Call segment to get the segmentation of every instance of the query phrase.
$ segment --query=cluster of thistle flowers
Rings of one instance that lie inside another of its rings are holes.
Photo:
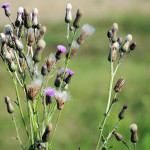
[[[136,42],[131,43],[132,39],[132,35],[131,34],[127,35],[127,36],[124,42],[123,42],[122,38],[117,36],[118,30],[118,25],[119,24],[115,23],[112,25],[112,29],[107,32],[107,37],[109,38],[110,44],[110,49],[108,57],[108,59],[111,63],[110,83],[109,95],[107,107],[106,111],[104,115],[104,119],[102,124],[100,127],[100,132],[96,150],[98,150],[100,139],[103,143],[100,149],[105,150],[110,148],[112,148],[108,146],[108,141],[110,138],[112,134],[114,134],[117,140],[122,142],[128,149],[131,149],[126,143],[123,139],[122,137],[116,130],[121,120],[124,119],[125,113],[128,107],[127,105],[124,105],[121,111],[118,116],[119,121],[117,123],[113,129],[108,135],[106,138],[104,138],[103,133],[104,128],[106,120],[110,113],[112,106],[117,102],[118,102],[117,94],[121,91],[125,83],[125,81],[123,77],[122,77],[118,80],[113,89],[113,84],[114,77],[117,71],[117,70],[123,59],[123,58],[136,48]],[[138,139],[137,134],[137,126],[136,124],[132,124],[130,127],[131,133],[131,140],[134,144],[135,145]],[[114,91],[115,92],[113,100],[111,102],[112,88]],[[115,70],[114,68],[113,70],[114,63],[116,61],[117,61]],[[119,57],[117,60],[117,56],[119,53]]]
[[[80,27],[80,23],[82,15],[82,9],[78,9],[72,26],[70,26],[72,19],[72,13],[71,15],[72,5],[69,3],[67,4],[66,9],[65,21],[67,24],[67,47],[60,45],[57,46],[57,50],[56,54],[52,53],[45,59],[45,65],[42,66],[41,71],[38,71],[38,65],[42,58],[42,54],[44,49],[46,45],[44,38],[46,31],[46,27],[41,25],[38,21],[38,9],[34,7],[31,13],[28,8],[19,7],[17,13],[17,17],[14,23],[11,18],[11,14],[9,9],[10,5],[9,3],[2,4],[2,8],[5,10],[5,15],[9,18],[13,28],[9,25],[4,26],[4,33],[0,33],[0,37],[2,42],[1,50],[0,54],[4,63],[12,78],[14,82],[16,93],[17,98],[18,102],[16,102],[19,108],[23,122],[31,146],[34,150],[36,145],[38,149],[46,149],[50,148],[55,133],[56,127],[55,127],[51,140],[50,145],[47,145],[49,141],[51,130],[52,132],[52,118],[56,108],[61,111],[64,107],[65,103],[70,100],[70,94],[66,91],[69,84],[74,73],[72,70],[68,69],[68,65],[71,58],[75,55],[80,46],[88,37],[94,33],[95,29],[88,24],[83,25],[80,33],[76,40],[75,39],[77,29]],[[29,117],[31,137],[30,138],[29,134],[22,110],[18,91],[17,84],[20,84],[24,91],[27,98],[28,115]],[[39,126],[38,113],[34,113],[38,111],[38,105],[41,97],[42,98],[43,110],[43,121],[42,127]],[[5,100],[7,107],[8,112],[14,116],[14,109],[11,102],[9,97],[7,96]],[[56,78],[54,84],[55,88],[47,87],[48,80],[54,75],[55,68],[57,73]],[[57,69],[56,66],[58,61],[62,58],[63,53],[66,53],[66,57],[63,64],[66,67]],[[20,140],[17,126],[16,125],[17,138],[22,146],[21,138]],[[27,80],[27,75],[29,75],[30,84],[26,85]],[[23,43],[24,39],[25,37],[25,46]],[[32,106],[30,106],[30,101],[32,101]],[[46,126],[44,131],[43,125]],[[72,34],[72,38],[68,37]],[[15,120],[13,118],[15,124],[16,126]],[[49,111],[46,110],[49,109]]]

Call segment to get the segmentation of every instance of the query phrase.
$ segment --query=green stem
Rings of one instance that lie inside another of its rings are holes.
[[[19,135],[18,129],[15,118],[14,113],[12,116],[12,119],[14,123],[16,130],[17,135],[17,139],[19,142],[22,149],[24,150],[24,148],[22,144],[22,142]]]
[[[134,150],[136,150],[136,143],[134,143]]]
[[[61,114],[61,110],[60,110],[58,115],[55,127],[53,133],[49,146],[48,150],[49,149],[50,150],[51,148],[51,147],[54,137],[56,130],[59,120]]]
[[[113,132],[118,126],[119,122],[120,124],[120,119],[116,124],[112,131],[111,131],[105,140],[105,141],[101,147],[100,150],[102,149],[105,144],[107,144],[107,143]]]
[[[127,144],[126,142],[122,140],[122,142],[128,149],[132,150]]]

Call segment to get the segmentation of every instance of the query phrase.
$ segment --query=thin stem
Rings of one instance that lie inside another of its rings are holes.
[[[120,124],[120,119],[116,124],[112,131],[111,131],[105,140],[105,141],[101,147],[100,150],[102,149],[105,144],[107,144],[107,143],[113,132],[118,126],[119,122]]]
[[[16,130],[17,135],[17,139],[19,142],[22,149],[24,150],[24,148],[21,140],[19,134],[18,129],[15,118],[14,113],[12,116],[12,119],[14,123]]]
[[[48,150],[49,149],[50,150],[51,148],[51,147],[54,137],[56,130],[59,120],[61,112],[61,110],[60,110],[58,115],[55,127],[53,133],[49,146]]]
[[[122,142],[128,149],[132,150],[127,144],[126,142],[122,140]]]
[[[17,31],[15,26],[10,16],[9,15],[9,19],[12,24],[14,29],[15,29],[17,35]]]
[[[136,143],[134,143],[134,150],[136,150]]]

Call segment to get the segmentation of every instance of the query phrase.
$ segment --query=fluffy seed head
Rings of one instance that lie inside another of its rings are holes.
[[[132,35],[130,34],[128,34],[126,38],[126,42],[131,42],[132,40]]]
[[[42,40],[39,40],[37,45],[38,49],[44,50],[42,49],[44,49],[46,45],[45,41],[41,39]]]
[[[28,85],[28,98],[33,101],[35,99],[41,88],[42,83],[42,79],[38,78],[40,79],[36,79],[32,81],[30,85]]]
[[[32,13],[35,15],[39,14],[38,13],[38,9],[37,8],[33,8]]]
[[[66,14],[65,19],[66,23],[68,23],[72,21],[72,16],[71,12],[72,6],[69,2],[66,7]]]
[[[4,29],[4,33],[7,35],[10,35],[13,31],[12,27],[9,25],[5,25]]]
[[[137,125],[135,124],[131,124],[130,127],[130,131],[133,132],[137,132]]]
[[[78,44],[83,44],[86,39],[95,32],[95,28],[92,26],[88,24],[84,24],[81,31],[80,35],[77,40]]]
[[[71,98],[70,94],[69,94],[65,91],[56,91],[55,98],[57,102],[57,108],[60,110],[62,110],[64,106],[65,103],[70,100],[70,96]]]
[[[23,7],[19,7],[17,12],[20,14],[22,14],[24,12],[24,8]]]
[[[118,24],[117,23],[113,23],[112,28],[113,35],[114,34],[116,34],[118,30]]]

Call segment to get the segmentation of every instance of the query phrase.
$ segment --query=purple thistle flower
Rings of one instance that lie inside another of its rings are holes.
[[[74,76],[72,75],[76,74],[72,71],[70,71],[69,74],[70,76]]]
[[[0,7],[2,8],[6,8],[10,6],[10,3],[5,3]]]
[[[70,69],[66,69],[65,74],[69,73],[70,71]],[[63,74],[65,69],[66,68],[62,68],[61,72],[62,71]]]
[[[63,52],[61,53],[65,53],[67,49],[66,48],[66,47],[62,45],[58,45],[57,47],[58,51]]]
[[[53,88],[49,87],[45,89],[44,89],[46,96],[48,96],[52,98],[55,94],[56,90]]]

